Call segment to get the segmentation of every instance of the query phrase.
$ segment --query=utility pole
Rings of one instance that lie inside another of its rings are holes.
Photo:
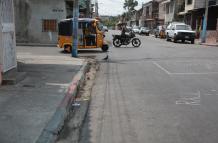
[[[98,0],[95,0],[95,17],[99,17],[98,8],[99,8],[98,5]]]
[[[206,1],[205,9],[205,13],[203,23],[203,30],[201,34],[201,43],[205,43],[206,41],[207,27],[208,12],[208,8],[209,4],[208,0],[204,0]]]
[[[73,25],[73,30],[72,35],[73,33],[72,38],[73,38],[72,41],[73,42],[72,45],[72,51],[71,49],[72,53],[71,52],[72,56],[73,57],[77,57],[78,55],[78,23],[79,11],[79,7],[78,0],[74,0],[73,11],[73,17],[72,21]]]

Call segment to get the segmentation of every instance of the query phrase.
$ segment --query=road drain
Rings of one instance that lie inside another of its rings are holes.
[[[31,88],[35,88],[35,85],[26,84],[21,87]]]

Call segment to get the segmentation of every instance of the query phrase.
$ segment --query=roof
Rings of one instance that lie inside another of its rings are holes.
[[[179,12],[178,15],[184,15],[188,12]]]
[[[162,4],[170,3],[170,0],[166,0],[164,1],[159,2]]]

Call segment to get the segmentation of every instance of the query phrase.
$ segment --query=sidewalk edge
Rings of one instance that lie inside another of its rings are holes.
[[[58,135],[64,124],[64,122],[66,118],[69,114],[69,109],[72,102],[74,100],[80,86],[83,82],[85,78],[85,75],[89,68],[89,66],[88,62],[84,62],[81,69],[78,72],[73,78],[73,79],[67,90],[67,92],[57,108],[55,112],[50,120],[42,131],[41,134],[35,143],[54,143],[57,138]]]
[[[209,46],[218,47],[218,44],[214,44],[206,43],[200,43],[200,45]]]
[[[40,47],[55,47],[58,45],[56,44],[47,44],[33,43],[16,43],[16,46],[27,46]]]

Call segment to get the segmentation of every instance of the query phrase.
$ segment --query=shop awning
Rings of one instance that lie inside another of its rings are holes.
[[[178,15],[184,15],[188,12],[183,11],[185,12],[179,12]]]
[[[160,4],[165,4],[170,2],[172,0],[167,0],[165,1],[164,1]]]
[[[145,19],[145,21],[153,21],[155,19]]]

